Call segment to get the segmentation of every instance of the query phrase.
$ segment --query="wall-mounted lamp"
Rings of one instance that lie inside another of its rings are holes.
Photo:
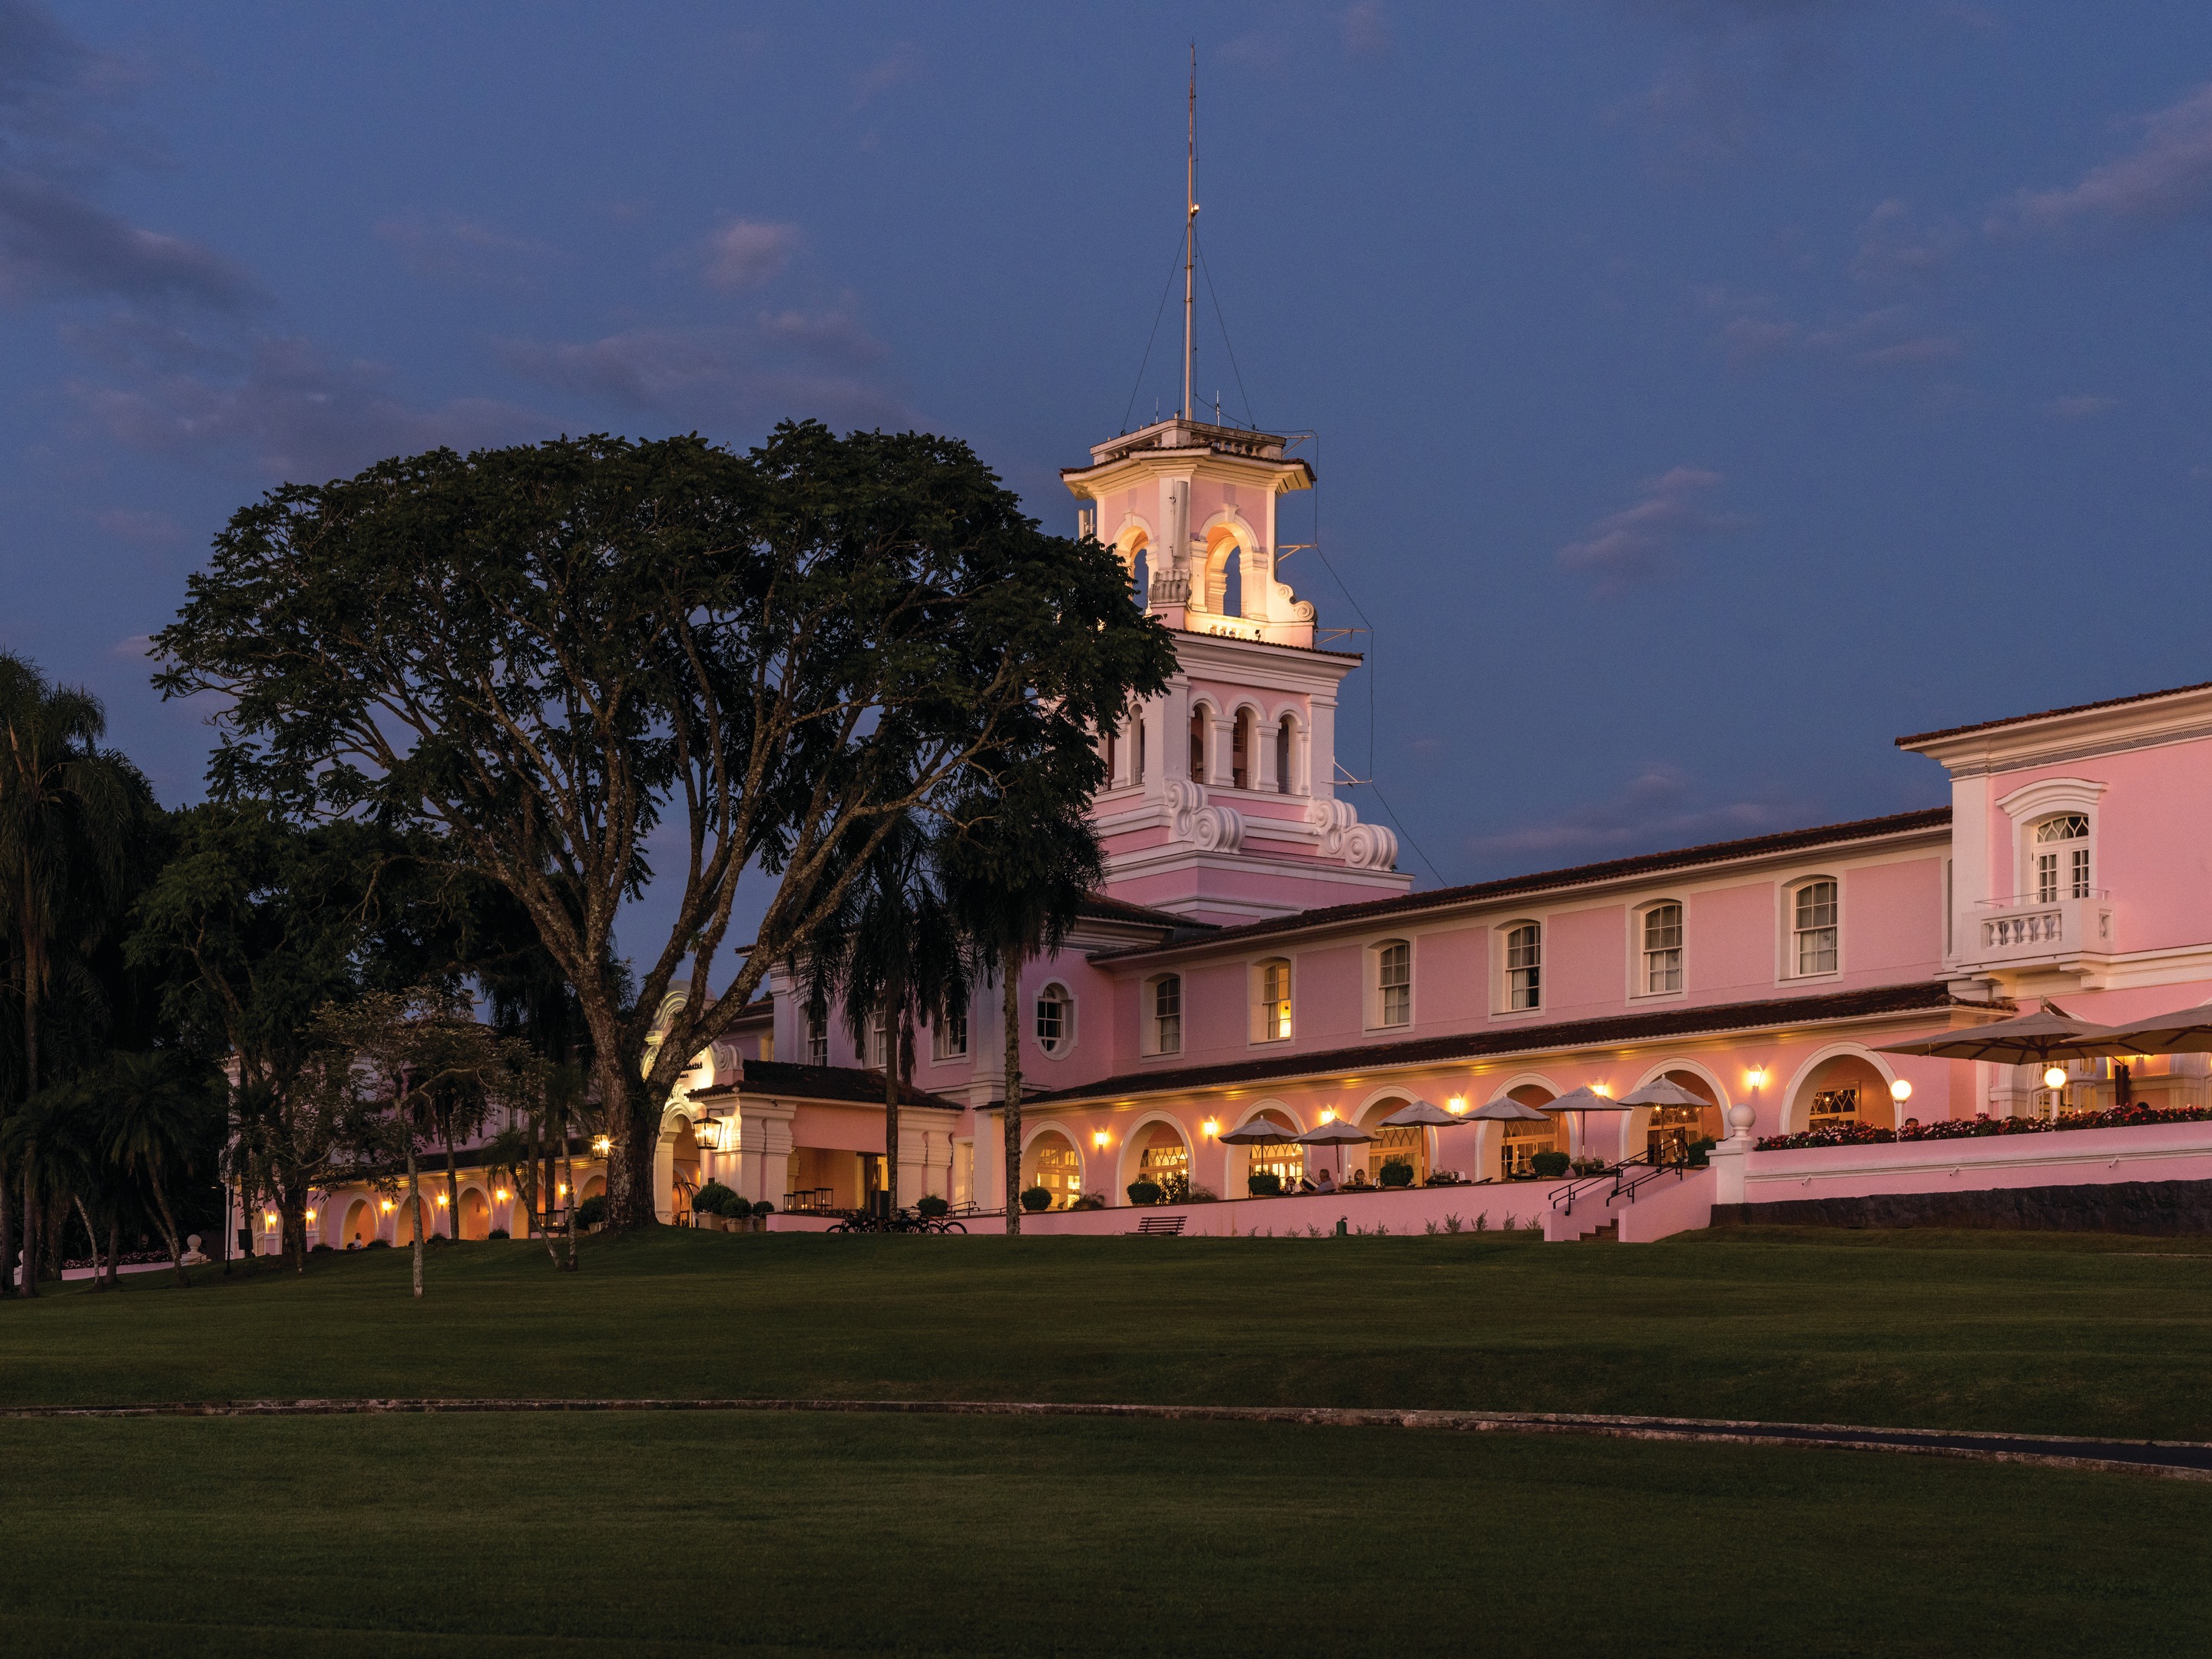
[[[439,1194],[436,1197],[436,1204],[441,1207],[447,1207],[448,1200],[446,1194]]]
[[[1093,1132],[1091,1138],[1093,1146],[1097,1149],[1105,1149],[1110,1143],[1110,1136],[1108,1131],[1101,1129]]]
[[[1767,1079],[1767,1073],[1763,1066],[1753,1066],[1746,1073],[1747,1087],[1754,1091],[1763,1088]]]
[[[1319,1120],[1322,1124],[1335,1121],[1337,1114],[1334,1108],[1324,1107],[1321,1111]]]
[[[393,1212],[395,1206],[391,1200],[381,1200],[380,1207],[382,1213],[389,1214]]]
[[[1898,1079],[1890,1083],[1889,1091],[1893,1101],[1901,1106],[1909,1100],[1913,1091],[1911,1083],[1903,1079]]]
[[[1455,1115],[1464,1114],[1468,1109],[1468,1104],[1465,1097],[1462,1096],[1455,1096],[1449,1098],[1446,1103],[1446,1109]]]
[[[1589,1085],[1592,1093],[1601,1097],[1609,1097],[1609,1084],[1600,1082]]]
[[[711,1117],[702,1117],[694,1124],[695,1139],[702,1148],[712,1151],[719,1151],[722,1146],[723,1120]]]
[[[306,1211],[304,1218],[307,1223],[313,1224],[316,1219],[316,1211],[311,1208]]]
[[[595,1138],[592,1143],[593,1151],[602,1155],[607,1154],[611,1150],[611,1137],[603,1134]]]
[[[1203,1121],[1200,1127],[1202,1135],[1209,1138],[1218,1135],[1221,1127],[1218,1119],[1209,1118]]]
[[[495,1195],[497,1201],[505,1202],[509,1200],[510,1194],[506,1188],[496,1189]]]

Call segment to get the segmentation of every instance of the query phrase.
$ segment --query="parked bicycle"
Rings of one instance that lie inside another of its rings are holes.
[[[931,1218],[904,1209],[884,1215],[866,1211],[850,1212],[825,1231],[830,1233],[876,1233],[966,1234],[967,1229],[962,1222],[946,1217]]]

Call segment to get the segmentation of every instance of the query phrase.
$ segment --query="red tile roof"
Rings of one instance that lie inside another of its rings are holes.
[[[799,1099],[881,1107],[885,1098],[883,1073],[868,1069],[747,1060],[744,1063],[741,1082],[694,1091],[690,1098],[703,1101],[726,1100],[749,1092]],[[902,1104],[963,1110],[964,1104],[902,1084],[900,1097]]]
[[[1505,1026],[1427,1038],[1404,1039],[1326,1051],[1123,1074],[1093,1084],[1026,1096],[1024,1104],[1060,1104],[1457,1060],[1502,1054],[1611,1046],[1629,1042],[1804,1025],[1887,1014],[1925,1013],[1932,1018],[1960,1009],[2009,1013],[2011,1006],[1966,1003],[1952,996],[1945,981],[1936,981],[1810,995],[1670,1009],[1662,1012],[1535,1025]]]
[[[1161,951],[1235,941],[1283,933],[1419,913],[1460,904],[1486,902],[1673,870],[1938,829],[1950,823],[1952,808],[1946,806],[1650,854],[1522,876],[1309,910],[1219,929],[1198,939],[1096,954],[1093,960],[1118,960]]]
[[[2123,706],[2212,690],[2212,681],[2103,700],[2025,714],[2015,715],[1898,738],[1894,742],[1898,747],[1910,747],[1948,738],[2067,715]]]

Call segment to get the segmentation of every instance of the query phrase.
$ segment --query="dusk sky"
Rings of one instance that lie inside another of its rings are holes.
[[[1544,0],[1519,4],[881,5],[0,4],[0,303],[11,392],[0,430],[0,641],[106,699],[113,732],[173,805],[198,793],[207,733],[148,690],[143,652],[228,514],[281,479],[324,480],[397,453],[601,429],[754,443],[781,416],[934,429],[967,439],[1055,532],[1075,526],[1056,469],[1176,401],[1173,307],[1139,376],[1179,235],[1187,42],[1198,40],[1202,237],[1233,363],[1204,284],[1198,385],[1232,419],[1317,434],[1321,557],[1299,553],[1283,572],[1330,627],[1372,623],[1338,726],[1363,816],[1400,823],[1424,887],[1937,803],[1940,770],[1891,748],[1896,734],[2212,678],[2212,431],[2205,307],[2212,210],[2212,9],[2207,6]]]

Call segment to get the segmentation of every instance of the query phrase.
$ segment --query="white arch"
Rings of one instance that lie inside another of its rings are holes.
[[[1193,538],[1206,554],[1194,586],[1194,600],[1208,613],[1262,619],[1268,615],[1266,586],[1273,578],[1272,569],[1263,569],[1259,534],[1233,505],[1218,509],[1199,527]],[[1212,599],[1217,558],[1224,601],[1229,558],[1239,557],[1242,584],[1239,611],[1236,614],[1216,609]],[[1221,546],[1234,546],[1235,553],[1219,551],[1217,538]]]
[[[1897,1081],[1897,1074],[1884,1057],[1862,1043],[1839,1041],[1821,1047],[1799,1066],[1793,1073],[1778,1102],[1776,1133],[1797,1133],[1805,1127],[1796,1105],[1803,1086],[1820,1066],[1838,1057],[1853,1057],[1865,1060],[1881,1075],[1886,1086]]]
[[[1057,1135],[1069,1144],[1076,1152],[1078,1174],[1077,1188],[1079,1194],[1091,1191],[1090,1162],[1091,1154],[1085,1144],[1086,1136],[1064,1121],[1047,1120],[1041,1122],[1024,1125],[1020,1151],[1022,1162],[1025,1164],[1030,1151],[1040,1139],[1048,1133]],[[1017,1192],[1010,1201],[1018,1205],[1020,1197]]]
[[[1491,1104],[1510,1095],[1512,1090],[1531,1085],[1543,1088],[1554,1098],[1567,1091],[1547,1075],[1537,1072],[1522,1072],[1506,1078],[1483,1103]]]
[[[1232,1131],[1246,1127],[1264,1112],[1289,1121],[1291,1133],[1301,1133],[1305,1127],[1301,1121],[1301,1114],[1287,1103],[1279,1099],[1270,1097],[1255,1103],[1230,1126]]]
[[[1146,1112],[1131,1123],[1121,1137],[1117,1162],[1119,1179],[1115,1191],[1119,1197],[1109,1195],[1109,1202],[1119,1204],[1126,1200],[1126,1188],[1135,1180],[1135,1167],[1133,1163],[1141,1132],[1155,1123],[1165,1123],[1174,1129],[1186,1149],[1188,1174],[1195,1182],[1198,1139],[1191,1128],[1171,1113],[1156,1109]]]

